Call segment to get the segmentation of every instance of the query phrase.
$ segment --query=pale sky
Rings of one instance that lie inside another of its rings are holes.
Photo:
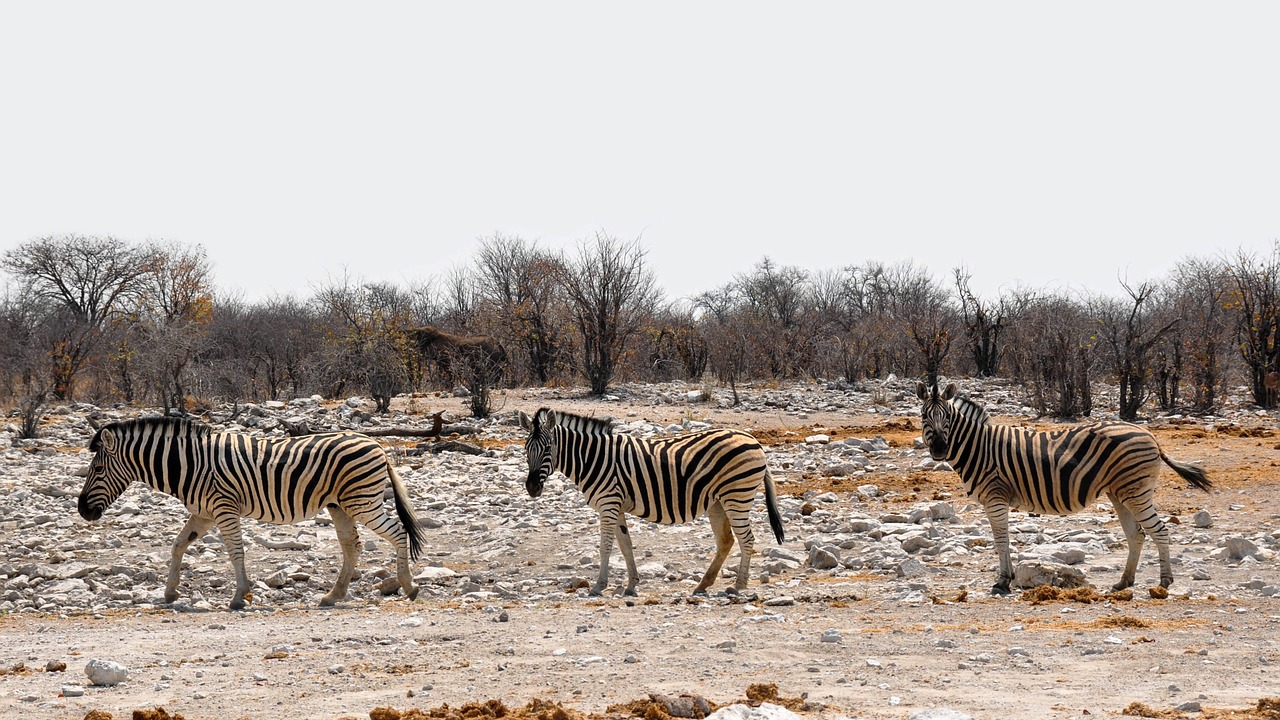
[[[1271,249],[1280,225],[1280,4],[1159,2],[451,3],[78,3],[17,2],[0,5],[0,252],[37,237],[73,233],[204,245],[220,286],[256,299],[279,293],[309,295],[313,285],[341,275],[407,284],[471,263],[479,237],[500,233],[569,249],[600,229],[625,240],[640,236],[660,284],[672,299],[720,286],[764,257],[810,270],[911,259],[944,280],[963,263],[983,294],[1015,286],[1119,291],[1118,279],[1159,280],[1180,258]]]

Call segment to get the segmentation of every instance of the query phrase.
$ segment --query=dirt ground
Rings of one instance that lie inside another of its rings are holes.
[[[166,608],[68,616],[16,613],[0,618],[0,716],[7,718],[81,718],[94,709],[125,719],[135,709],[161,707],[189,718],[366,718],[375,707],[424,708],[496,699],[515,709],[537,698],[590,714],[655,693],[695,693],[719,705],[742,698],[751,684],[775,683],[783,695],[807,699],[806,716],[829,718],[904,718],[921,709],[949,707],[979,718],[1113,718],[1138,701],[1157,711],[1196,701],[1204,712],[1165,712],[1168,717],[1220,717],[1223,708],[1254,708],[1263,698],[1280,696],[1280,599],[1238,586],[1257,576],[1269,585],[1280,584],[1275,562],[1215,567],[1211,583],[1196,582],[1179,566],[1168,599],[1154,599],[1147,592],[1156,575],[1154,547],[1148,544],[1131,599],[1093,597],[1095,602],[989,596],[995,551],[980,547],[975,568],[944,568],[929,576],[925,602],[904,602],[892,589],[900,580],[881,573],[816,574],[804,567],[763,587],[754,577],[747,597],[716,594],[695,601],[683,585],[650,579],[641,583],[639,598],[587,598],[580,589],[534,602],[482,596],[347,602],[330,610],[304,606],[178,612]],[[1248,425],[1206,428],[1202,423],[1155,423],[1154,432],[1168,455],[1203,463],[1217,488],[1210,497],[1189,490],[1166,469],[1156,506],[1185,524],[1200,506],[1216,518],[1208,533],[1246,535],[1280,530],[1280,440],[1273,417],[1256,417]],[[919,434],[919,417],[817,413],[802,417],[710,409],[703,414],[715,425],[751,427],[766,444],[798,442],[817,428],[837,437],[882,434],[895,447],[908,447]],[[884,510],[951,492],[957,505],[965,503],[954,473],[905,471],[877,476],[873,482],[901,492]],[[867,479],[778,474],[783,495],[832,490],[843,498]],[[129,659],[131,679],[117,687],[89,686],[82,669],[90,658]],[[661,559],[666,540],[688,529],[649,527],[636,533],[636,542]],[[516,573],[548,572],[552,566],[535,549],[499,560]],[[1095,563],[1115,568],[1088,572],[1099,590],[1113,583],[1125,556],[1120,546]],[[679,420],[679,409],[612,405],[609,412],[661,421]],[[603,414],[592,400],[556,406]],[[60,697],[63,685],[84,685],[82,697]],[[1230,717],[1280,717],[1262,710]],[[45,670],[50,661],[67,663],[65,672]],[[823,641],[824,632],[835,630],[840,641]],[[803,552],[803,536],[786,544]],[[585,533],[595,518],[582,517]]]

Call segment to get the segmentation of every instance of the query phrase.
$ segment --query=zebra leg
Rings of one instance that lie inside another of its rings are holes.
[[[320,601],[320,606],[331,606],[346,597],[350,581],[353,575],[359,552],[358,533],[354,520],[344,511],[335,505],[330,505],[327,509],[334,524],[337,536],[343,555],[343,563],[333,587]]]
[[[1010,584],[1013,578],[1013,568],[1011,558],[1008,520],[1010,511],[1005,503],[1001,502],[985,507],[992,530],[995,545],[999,560],[999,566],[997,581],[990,591],[992,595],[1006,595],[1010,593]]]
[[[737,508],[726,505],[724,509],[730,526],[737,539],[739,548],[741,554],[738,571],[733,590],[740,591],[745,589],[749,581],[750,565],[751,558],[754,553],[754,537],[750,522],[750,511],[754,498],[748,504]]]
[[[242,610],[246,605],[245,597],[249,593],[250,587],[245,566],[245,555],[242,536],[240,529],[240,516],[234,512],[228,512],[220,515],[215,521],[223,536],[223,540],[235,573],[236,589],[230,604],[230,610]]]
[[[1128,506],[1113,494],[1108,492],[1108,496],[1111,501],[1126,537],[1128,546],[1128,555],[1121,578],[1112,588],[1113,593],[1130,587],[1135,583],[1136,571],[1144,541],[1144,535],[1133,513]]]
[[[213,525],[213,519],[207,516],[199,515],[192,515],[184,526],[179,532],[172,547],[170,565],[164,595],[165,601],[171,603],[177,598],[177,588],[179,583],[182,558],[190,544],[205,533]]]
[[[608,583],[609,564],[615,533],[621,513],[620,507],[615,504],[599,509],[600,541],[600,568],[597,580],[588,591],[590,596],[600,596]]]
[[[1169,533],[1167,527],[1159,517],[1152,502],[1148,501],[1144,506],[1137,508],[1134,514],[1138,523],[1154,541],[1157,547],[1160,566],[1160,587],[1167,588],[1174,583],[1170,558],[1169,539]]]
[[[708,508],[707,513],[717,543],[716,554],[698,586],[694,589],[693,594],[705,594],[707,590],[715,581],[718,576],[724,562],[732,549],[734,538],[734,533],[723,508],[719,501],[713,501]]]
[[[361,512],[353,512],[348,509],[344,509],[347,513],[386,540],[395,548],[398,580],[402,590],[409,601],[417,598],[418,588],[414,585],[409,563],[409,548],[408,533],[397,517],[390,515],[389,516],[380,504],[376,510]]]
[[[623,594],[627,596],[635,596],[638,582],[638,571],[635,561],[633,547],[629,535],[625,514],[620,513],[615,532],[617,541],[626,563],[628,576],[628,582]]]

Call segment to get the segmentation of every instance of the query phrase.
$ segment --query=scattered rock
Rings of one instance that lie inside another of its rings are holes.
[[[1086,585],[1085,575],[1081,570],[1061,563],[1047,562],[1024,562],[1015,565],[1013,586],[1021,588],[1032,588],[1043,585],[1059,588],[1074,588]]]
[[[100,686],[114,686],[126,681],[129,675],[129,669],[121,663],[109,660],[92,659],[86,665],[85,672],[92,684]]]

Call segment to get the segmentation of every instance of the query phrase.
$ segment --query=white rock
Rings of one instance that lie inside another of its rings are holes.
[[[445,567],[427,566],[420,569],[418,573],[414,576],[414,581],[433,581],[455,577],[458,574],[452,569]]]
[[[908,720],[973,720],[972,716],[959,711],[947,708],[934,708],[913,712],[908,716]]]
[[[129,669],[125,666],[115,661],[107,660],[91,659],[85,667],[85,672],[92,684],[102,686],[114,686],[128,679]]]
[[[1080,570],[1060,563],[1050,562],[1021,562],[1015,568],[1013,582],[1014,587],[1028,588],[1045,585],[1062,588],[1071,588],[1080,587],[1086,584],[1084,573]]]
[[[1240,560],[1246,557],[1254,555],[1258,553],[1258,547],[1251,541],[1246,538],[1237,536],[1231,536],[1226,539],[1226,548],[1228,558],[1232,560]]]
[[[914,558],[909,558],[899,563],[895,568],[895,573],[897,577],[907,579],[920,577],[926,574],[927,570],[923,564],[918,560]]]
[[[768,703],[763,703],[758,707],[754,708],[744,704],[735,704],[722,707],[711,714],[707,716],[707,720],[800,720],[800,716],[795,713],[780,706]]]
[[[1198,528],[1207,528],[1213,526],[1213,519],[1210,513],[1205,509],[1201,508],[1193,515],[1193,525]]]

